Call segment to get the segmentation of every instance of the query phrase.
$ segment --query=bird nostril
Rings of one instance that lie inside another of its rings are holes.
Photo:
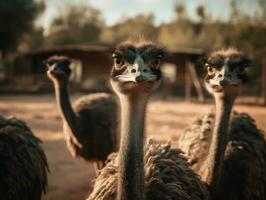
[[[221,86],[227,86],[229,84],[228,81],[224,80],[223,80],[219,82]]]
[[[132,69],[131,72],[132,73],[136,73],[136,69]]]

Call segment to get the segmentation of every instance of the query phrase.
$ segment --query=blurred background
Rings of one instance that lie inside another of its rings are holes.
[[[228,47],[236,47],[243,51],[253,62],[249,72],[252,76],[252,85],[244,94],[256,96],[252,101],[266,103],[265,98],[259,99],[261,97],[266,96],[263,92],[266,84],[263,66],[266,49],[266,0],[228,0],[224,1],[220,0],[209,1],[203,0],[192,0],[188,1],[176,0],[163,1],[159,0],[131,0],[125,3],[121,0],[104,0],[100,1],[92,0],[65,0],[61,1],[45,0],[12,0],[0,2],[0,19],[2,25],[0,29],[0,89],[4,92],[18,91],[29,92],[52,90],[52,85],[45,77],[45,69],[42,63],[44,59],[53,54],[64,54],[74,59],[72,80],[77,89],[89,91],[109,90],[106,82],[111,64],[110,51],[117,43],[129,38],[143,37],[157,42],[168,49],[167,66],[163,67],[165,74],[165,82],[167,86],[162,89],[165,97],[172,95],[184,96],[188,99],[195,94],[201,101],[205,95],[195,79],[202,76],[202,67],[193,67],[192,71],[196,71],[196,76],[188,69],[186,78],[186,64],[192,60],[193,65],[197,65],[199,58],[205,55],[210,51]]]
[[[117,0],[1,0],[0,5],[0,110],[2,115],[14,115],[26,121],[44,142],[44,147],[47,154],[51,170],[48,193],[44,199],[81,199],[89,193],[90,182],[94,175],[88,164],[70,157],[63,140],[61,119],[55,103],[52,83],[46,76],[43,61],[52,55],[66,55],[72,58],[71,94],[73,99],[80,95],[95,92],[111,92],[108,82],[108,77],[112,62],[110,57],[112,48],[118,43],[126,39],[143,37],[156,42],[166,48],[168,54],[162,67],[164,78],[162,86],[151,103],[148,110],[147,133],[156,138],[175,141],[178,137],[176,132],[181,131],[194,120],[194,117],[208,111],[211,106],[210,98],[204,88],[202,82],[204,71],[201,65],[202,59],[212,50],[229,47],[236,47],[245,53],[252,61],[252,66],[248,72],[251,78],[249,84],[238,101],[237,110],[249,112],[256,120],[260,128],[265,129],[266,102],[266,0],[131,0],[125,1]]]

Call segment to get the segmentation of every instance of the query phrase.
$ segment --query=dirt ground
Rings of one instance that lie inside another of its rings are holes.
[[[54,96],[50,95],[24,95],[22,96],[4,96],[0,97],[0,114],[6,116],[13,115],[27,122],[37,136],[42,139],[44,149],[48,159],[50,169],[49,180],[49,186],[48,193],[44,196],[43,200],[76,200],[83,199],[87,196],[90,189],[90,183],[95,175],[92,166],[84,161],[72,158],[67,150],[63,139],[62,130],[62,123],[55,101]],[[208,112],[213,104],[199,104],[174,101],[166,101],[154,100],[149,104],[146,127],[147,136],[155,138],[172,141],[174,146],[178,137],[178,133],[182,132],[186,126],[190,124],[196,117]],[[266,131],[266,107],[254,106],[236,105],[235,110],[243,112],[247,112],[256,119],[258,127]]]

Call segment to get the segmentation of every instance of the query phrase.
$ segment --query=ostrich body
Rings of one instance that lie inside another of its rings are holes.
[[[124,42],[117,47],[113,55],[114,59],[114,63],[111,75],[111,83],[114,90],[120,99],[121,109],[121,139],[119,152],[111,154],[105,167],[99,173],[94,183],[94,187],[88,199],[89,200],[145,200],[184,199],[189,200],[208,199],[208,194],[206,186],[201,182],[199,178],[189,167],[185,158],[179,149],[172,149],[170,144],[157,142],[150,140],[146,143],[144,139],[145,117],[146,105],[151,94],[159,85],[161,78],[161,73],[159,67],[160,61],[164,54],[163,50],[159,48],[152,43],[142,42],[136,44],[127,42]]]
[[[0,117],[0,199],[5,200],[41,200],[42,194],[46,192],[47,186],[47,175],[48,167],[46,157],[42,148],[40,144],[42,142],[33,135],[32,131],[27,127],[25,123],[15,118],[7,118]]]
[[[238,50],[229,49],[225,51],[213,52],[207,61],[206,65],[208,73],[205,79],[205,83],[208,90],[215,98],[216,109],[208,114],[196,120],[185,132],[181,137],[179,141],[179,147],[186,153],[190,160],[192,167],[209,185],[210,189],[210,193],[213,199],[233,199],[250,200],[254,199],[259,200],[266,199],[266,144],[263,136],[263,132],[257,128],[254,119],[245,113],[231,112],[234,102],[240,91],[243,84],[247,79],[247,75],[245,69],[247,65],[247,60]]]
[[[47,62],[48,68],[47,74],[54,84],[56,97],[63,121],[63,128],[65,140],[70,153],[75,157],[80,157],[87,161],[96,163],[97,170],[103,167],[108,155],[116,150],[117,144],[117,104],[114,97],[112,95],[105,93],[99,93],[87,95],[80,98],[75,102],[73,110],[70,101],[68,87],[69,78],[71,71],[69,67],[71,61],[66,57],[62,57],[54,56],[49,58]]]

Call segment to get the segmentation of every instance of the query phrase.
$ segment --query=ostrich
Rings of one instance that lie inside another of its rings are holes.
[[[190,200],[209,199],[207,189],[204,183],[201,182],[199,177],[190,169],[185,158],[179,149],[172,149],[170,144],[157,142],[152,140],[144,141],[145,111],[148,100],[153,91],[158,87],[161,80],[160,61],[164,55],[164,51],[151,42],[140,41],[136,43],[127,41],[119,44],[113,54],[114,62],[111,74],[111,84],[113,89],[120,99],[121,109],[121,119],[120,148],[118,153],[114,153],[109,156],[106,166],[99,172],[98,176],[94,182],[94,186],[88,200],[111,200],[115,199],[122,200],[144,200],[142,199],[157,200],[183,199]]]
[[[82,158],[89,162],[93,162],[96,169],[100,169],[103,167],[108,155],[112,152],[116,151],[117,143],[117,104],[114,97],[110,94],[104,93],[99,93],[83,96],[76,101],[74,105],[74,111],[71,105],[68,92],[68,84],[71,71],[69,66],[71,62],[69,58],[62,56],[52,56],[47,61],[47,68],[48,66],[47,75],[53,81],[54,85],[57,102],[61,112],[61,116],[63,120],[63,128],[65,140],[68,148],[72,156]]]
[[[46,192],[47,186],[47,177],[48,167],[46,157],[40,143],[42,142],[36,137],[35,137],[29,127],[23,122],[13,117],[5,118],[0,116],[0,199],[5,200],[41,200],[42,194]]]
[[[261,200],[266,199],[266,144],[263,136],[263,132],[257,128],[254,119],[245,113],[231,112],[235,99],[239,94],[242,87],[247,81],[248,77],[245,69],[248,65],[248,59],[240,52],[234,49],[229,49],[213,52],[208,59],[205,65],[207,68],[207,74],[205,78],[205,84],[207,89],[214,97],[216,106],[215,113],[212,112],[195,121],[184,133],[179,140],[179,146],[187,155],[190,159],[192,167],[210,187],[210,194],[213,199],[222,199]]]

